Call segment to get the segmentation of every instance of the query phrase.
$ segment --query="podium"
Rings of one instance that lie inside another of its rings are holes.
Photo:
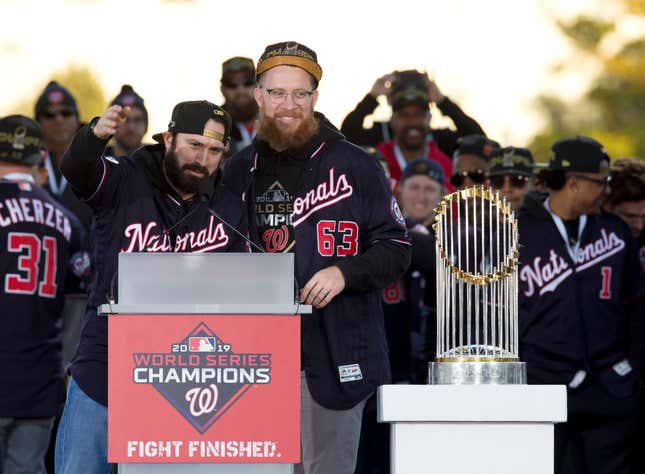
[[[378,421],[391,423],[391,473],[396,474],[455,472],[476,472],[502,474],[538,474],[554,473],[554,423],[566,421],[566,387],[559,385],[492,385],[385,385],[378,388]]]
[[[108,315],[108,461],[118,463],[121,474],[191,473],[251,474],[290,474],[300,457],[300,314],[311,313],[311,307],[296,303],[293,254],[236,254],[232,253],[184,254],[120,253],[118,263],[118,304],[111,302],[100,307],[99,314]]]

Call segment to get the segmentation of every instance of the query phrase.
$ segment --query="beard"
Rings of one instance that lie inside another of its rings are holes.
[[[166,153],[162,162],[163,169],[168,180],[173,187],[182,193],[189,194],[196,194],[199,189],[199,183],[210,176],[207,169],[196,162],[180,165],[175,149],[174,141],[170,148]],[[187,172],[189,171],[195,171],[203,174],[203,176],[198,176]]]
[[[273,117],[266,116],[264,110],[260,108],[256,134],[258,138],[266,142],[275,150],[279,152],[290,149],[298,149],[304,146],[318,131],[318,123],[313,115],[303,119],[303,114],[299,110],[280,112]],[[295,130],[291,131],[282,130],[276,119],[285,116],[289,116],[302,119],[302,121]]]
[[[258,107],[256,102],[253,97],[252,97],[247,100],[242,102],[239,100],[234,100],[227,103],[226,105],[231,116],[234,121],[245,123],[253,121],[257,117]]]

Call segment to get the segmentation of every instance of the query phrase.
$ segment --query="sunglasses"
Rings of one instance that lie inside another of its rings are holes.
[[[579,179],[584,180],[591,182],[592,182],[603,188],[610,185],[612,179],[611,175],[609,175],[601,179],[598,179],[594,178],[584,175],[571,173],[570,176],[575,177]]]
[[[256,82],[253,78],[248,78],[242,81],[224,81],[222,84],[224,88],[231,89],[235,89],[239,87],[250,87],[255,86]]]
[[[43,111],[42,114],[43,117],[48,119],[52,119],[61,116],[65,118],[69,118],[76,113],[72,110],[68,109],[60,109],[62,110],[54,111]]]
[[[485,180],[485,174],[483,170],[477,170],[473,171],[466,171],[458,173],[453,174],[450,178],[450,182],[453,186],[457,188],[461,187],[464,183],[466,178],[469,178],[473,183],[478,184],[483,184]]]
[[[509,174],[504,175],[498,175],[490,176],[489,180],[492,187],[498,189],[503,187],[507,178],[508,178],[510,185],[515,188],[520,189],[525,187],[529,180],[528,176]]]

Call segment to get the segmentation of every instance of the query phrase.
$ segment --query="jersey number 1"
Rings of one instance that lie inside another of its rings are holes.
[[[612,269],[611,267],[603,266],[601,269],[602,283],[601,290],[599,294],[599,297],[606,300],[611,299],[611,283]]]
[[[55,282],[57,269],[56,264],[57,260],[56,256],[57,250],[55,237],[44,236],[41,240],[38,235],[30,233],[21,233],[13,232],[8,234],[7,252],[22,253],[18,258],[18,270],[24,274],[6,274],[4,288],[7,293],[31,295],[37,293],[43,297],[52,298],[56,296],[57,286]],[[45,257],[43,281],[38,282],[39,266],[41,255],[41,246]]]

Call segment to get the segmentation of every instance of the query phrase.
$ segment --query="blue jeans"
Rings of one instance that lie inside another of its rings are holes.
[[[67,400],[59,426],[56,439],[55,460],[55,474],[110,474],[112,467],[107,461],[107,408],[88,397],[80,388],[72,378],[70,378],[67,393]]]
[[[0,473],[7,474],[21,473],[46,474],[44,461],[50,438],[51,431],[54,418],[21,419],[0,417]]]

